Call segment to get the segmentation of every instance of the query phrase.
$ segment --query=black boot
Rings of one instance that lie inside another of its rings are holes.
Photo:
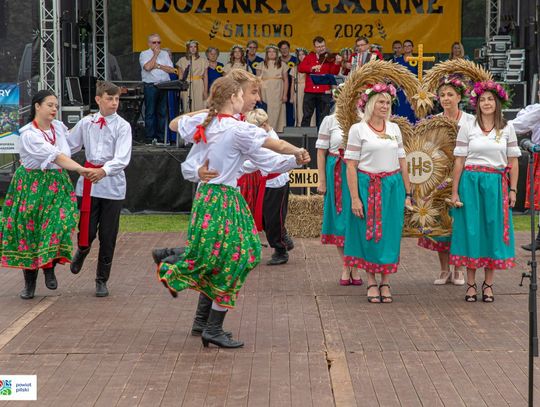
[[[540,226],[539,226],[536,238],[536,251],[540,250]],[[521,244],[521,248],[528,251],[532,251],[532,244],[528,243],[530,244],[522,245]]]
[[[106,284],[109,278],[110,272],[113,263],[108,263],[98,262],[96,277],[96,297],[105,297],[109,295],[109,292]]]
[[[205,295],[201,293],[199,296],[198,306],[197,307],[194,320],[192,327],[191,334],[193,336],[200,336],[205,328],[206,327],[212,304],[212,300]],[[227,337],[232,338],[232,333],[224,330],[224,333]]]
[[[156,249],[152,250],[152,257],[155,264],[159,264],[164,261],[164,259],[170,256],[174,255],[178,256],[184,253],[186,248],[182,247],[180,248],[168,248]]]
[[[286,250],[282,251],[275,250],[274,253],[271,258],[267,263],[267,265],[273,266],[274,265],[280,265],[284,264],[288,262],[289,256]]]
[[[219,311],[211,308],[207,323],[207,324],[202,333],[202,342],[204,347],[208,347],[209,343],[211,343],[219,347],[226,348],[237,348],[241,347],[245,344],[241,341],[237,341],[227,336],[223,329],[223,324],[227,311]]]
[[[289,251],[293,250],[294,248],[294,243],[290,236],[287,234],[286,233],[284,240],[286,246],[286,250]]]
[[[58,285],[54,270],[54,266],[53,266],[49,268],[44,268],[43,270],[45,278],[45,284],[48,289],[52,290],[56,290]]]
[[[70,269],[73,274],[78,274],[81,270],[86,257],[90,251],[90,247],[88,247],[83,249],[79,248],[77,250],[73,257],[72,262],[70,266]]]
[[[25,282],[25,286],[23,290],[22,290],[20,294],[20,298],[25,299],[30,299],[34,298],[37,277],[38,275],[38,270],[23,269],[23,273]]]

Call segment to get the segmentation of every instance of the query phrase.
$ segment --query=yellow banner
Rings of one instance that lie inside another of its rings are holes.
[[[299,46],[312,50],[312,39],[319,35],[324,37],[330,50],[337,51],[345,47],[353,47],[355,38],[361,36],[369,38],[370,42],[382,45],[384,53],[391,53],[392,41],[410,39],[416,44],[423,43],[425,53],[449,53],[452,42],[461,40],[461,0],[219,0],[132,0],[133,50],[138,52],[148,48],[147,36],[152,33],[159,33],[162,39],[162,47],[170,48],[174,52],[185,52],[185,42],[191,39],[199,41],[202,51],[211,45],[225,51],[235,44],[245,45],[252,38],[259,42],[261,52],[264,46],[286,40],[290,42],[293,50]]]

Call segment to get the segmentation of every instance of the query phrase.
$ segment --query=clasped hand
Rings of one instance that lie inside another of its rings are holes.
[[[89,180],[93,183],[96,183],[106,176],[106,175],[105,171],[101,168],[87,168],[83,167],[79,172],[80,175]]]
[[[308,164],[311,160],[310,156],[308,152],[308,151],[303,148],[296,150],[298,151],[294,154],[295,156],[297,165],[303,165]]]

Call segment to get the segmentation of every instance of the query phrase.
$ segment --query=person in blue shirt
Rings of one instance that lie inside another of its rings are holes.
[[[248,71],[256,76],[256,68],[258,64],[264,61],[264,59],[257,55],[258,46],[258,42],[255,40],[250,40],[247,44],[247,56],[246,60],[247,66]]]
[[[413,110],[406,97],[403,91],[399,89],[397,95],[398,104],[394,106],[393,111],[394,114],[407,118],[411,123],[415,123],[417,120]],[[404,40],[403,43],[403,54],[400,56],[394,59],[394,62],[406,67],[410,71],[416,75],[418,74],[417,66],[411,66],[407,60],[408,57],[412,56],[414,46],[412,40]]]
[[[209,47],[205,52],[208,62],[207,74],[208,78],[208,93],[212,84],[216,79],[223,76],[223,69],[224,65],[220,62],[216,61],[219,55],[219,49],[213,47]]]
[[[285,103],[286,111],[286,127],[295,127],[294,102],[293,98],[294,92],[294,83],[292,73],[293,68],[295,68],[298,63],[298,58],[290,53],[290,44],[287,40],[283,40],[278,43],[278,47],[280,52],[280,57],[282,62],[288,65],[288,74],[289,82],[288,80],[287,102]]]

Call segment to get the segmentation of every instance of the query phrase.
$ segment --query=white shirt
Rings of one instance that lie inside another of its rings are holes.
[[[76,153],[84,147],[86,160],[93,164],[101,165],[107,176],[97,183],[92,185],[91,196],[114,200],[121,200],[125,198],[126,192],[126,181],[124,169],[129,164],[131,156],[132,138],[131,127],[128,122],[115,113],[105,118],[107,124],[101,128],[97,122],[102,116],[99,112],[82,118],[71,131],[68,141],[72,153]],[[76,194],[82,197],[83,179],[81,176],[76,184]]]
[[[531,138],[532,142],[536,144],[540,144],[540,104],[532,104],[534,105],[529,105],[519,111],[516,118],[510,122],[513,126],[517,134],[521,134],[525,133],[532,132],[532,136]]]
[[[338,154],[343,142],[343,133],[340,127],[335,114],[332,114],[325,117],[321,123],[315,148],[320,149],[325,149],[334,154]]]
[[[262,146],[268,134],[262,129],[250,124],[226,116],[226,118],[216,119],[205,130],[207,143],[201,141],[192,148],[185,161],[189,161],[192,155],[197,155],[196,161],[203,163],[209,159],[209,169],[217,171],[219,175],[207,183],[212,184],[222,184],[236,187],[238,178],[242,175],[242,164],[249,159],[258,168],[266,172],[285,172],[297,166],[295,156],[275,154],[269,159],[269,155]],[[193,117],[183,116],[179,121],[179,132],[184,140],[193,143],[194,132],[185,131],[193,127]]]
[[[349,132],[348,142],[344,156],[344,158],[359,161],[358,169],[371,173],[390,172],[400,169],[399,158],[405,158],[401,132],[398,125],[389,121],[385,121],[387,138],[380,137],[370,128],[366,122],[363,121],[352,125]]]
[[[275,178],[266,181],[266,187],[271,188],[280,188],[286,185],[289,181],[289,172],[284,172]],[[258,169],[249,159],[243,163],[242,170],[245,173],[252,173]],[[269,137],[274,139],[279,140],[279,137],[275,131],[272,129],[267,133]],[[274,152],[265,148],[263,149],[268,151],[272,154],[278,154]],[[262,172],[263,177],[269,174],[266,172]]]
[[[517,138],[513,126],[509,124],[497,134],[496,130],[492,130],[488,135],[484,134],[476,121],[461,127],[458,133],[454,155],[459,156],[466,157],[465,165],[479,165],[494,168],[505,168],[508,163],[508,157],[517,157],[521,156],[521,152],[517,144]]]
[[[19,130],[20,136],[19,150],[20,158],[23,167],[27,169],[39,169],[43,170],[50,169],[60,169],[61,167],[53,163],[60,153],[70,157],[71,153],[66,137],[68,134],[68,129],[61,121],[53,120],[52,125],[54,129],[56,137],[55,146],[48,142],[42,132],[31,123],[24,126]],[[49,138],[53,137],[51,130],[46,130],[45,132]]]
[[[467,124],[472,123],[476,120],[475,116],[464,111],[461,111],[460,120],[459,118],[458,125],[458,129]],[[444,113],[440,113],[435,116],[444,116]]]
[[[146,50],[141,52],[139,56],[139,61],[141,68],[141,77],[143,82],[156,84],[157,83],[168,81],[170,80],[169,74],[163,70],[155,68],[149,71],[144,70],[144,65],[153,58],[153,52],[150,48]],[[173,64],[170,58],[168,52],[161,50],[157,58],[156,63],[165,66],[173,67]]]

